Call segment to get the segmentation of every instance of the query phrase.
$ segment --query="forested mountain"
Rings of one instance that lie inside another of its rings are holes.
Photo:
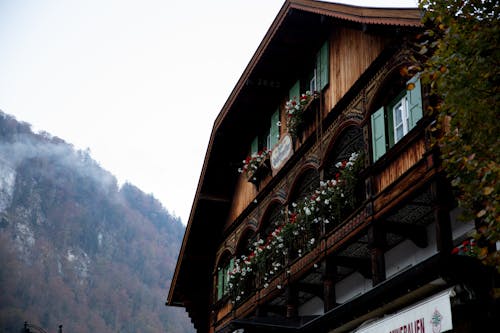
[[[46,133],[33,134],[29,124],[16,121],[13,117],[0,112],[0,332],[19,332],[25,320],[43,328],[48,332],[56,332],[59,324],[63,324],[63,332],[193,332],[191,324],[183,309],[164,307],[184,230],[179,218],[170,215],[152,195],[145,194],[130,183],[119,187],[114,176],[100,167],[85,151],[77,151],[69,144]]]

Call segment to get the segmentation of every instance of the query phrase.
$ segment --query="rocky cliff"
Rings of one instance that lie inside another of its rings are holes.
[[[62,140],[45,133],[34,134],[28,124],[17,121],[12,117],[0,112],[0,332],[18,332],[25,320],[43,328],[48,332],[57,332],[58,325],[62,323],[64,332],[192,332],[191,324],[183,310],[168,308],[164,305],[184,230],[179,218],[173,216],[151,195],[146,195],[131,183],[119,187],[114,176],[100,167],[85,151],[78,151]]]

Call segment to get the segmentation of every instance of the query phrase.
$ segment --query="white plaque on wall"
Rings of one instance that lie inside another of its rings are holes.
[[[274,148],[271,153],[270,161],[273,175],[277,173],[293,154],[293,142],[290,135],[286,133],[286,135],[282,137],[278,143]]]

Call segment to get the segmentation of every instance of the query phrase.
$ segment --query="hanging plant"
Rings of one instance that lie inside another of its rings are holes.
[[[236,259],[233,270],[228,273],[230,291],[233,296],[233,302],[240,302],[244,296],[249,295],[248,280],[253,280],[255,287],[267,288],[271,280],[282,271],[284,267],[297,257],[301,257],[315,246],[321,225],[338,224],[342,221],[342,213],[346,208],[354,208],[356,204],[355,190],[358,180],[357,176],[362,167],[362,159],[359,153],[355,152],[346,160],[336,164],[337,172],[334,179],[321,181],[319,187],[310,195],[296,203],[292,203],[290,207],[282,212],[282,221],[275,230],[270,233],[265,240],[261,239],[255,242],[248,251],[248,255],[243,255]]]
[[[318,92],[307,91],[301,95],[298,102],[295,97],[286,102],[285,107],[286,121],[287,129],[292,137],[297,137],[301,126],[303,122],[303,115],[313,100],[317,99],[319,96]]]
[[[262,150],[247,157],[243,162],[242,167],[238,169],[238,172],[244,174],[248,180],[253,182],[257,181],[256,176],[259,170],[265,167],[269,167],[265,164],[269,161],[271,150],[267,149],[268,148],[263,148]]]

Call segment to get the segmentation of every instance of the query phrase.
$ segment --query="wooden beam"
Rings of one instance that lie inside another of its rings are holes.
[[[448,203],[448,198],[451,197],[446,181],[443,176],[439,176],[435,182],[431,186],[431,191],[434,205],[433,208],[434,216],[436,223],[436,232],[437,248],[441,255],[445,256],[449,255],[453,247],[451,224]]]
[[[231,201],[228,197],[222,196],[214,195],[203,193],[201,193],[199,197],[199,200],[210,201],[215,202],[226,203],[230,203]]]
[[[377,223],[368,228],[368,246],[370,250],[371,262],[372,283],[373,287],[380,283],[386,279],[385,266],[385,261],[384,250],[386,247],[386,234],[384,229]]]
[[[335,285],[335,280],[337,276],[337,267],[331,257],[327,257],[325,261],[325,268],[323,278],[323,295],[324,311],[325,313],[337,306],[336,300]]]

